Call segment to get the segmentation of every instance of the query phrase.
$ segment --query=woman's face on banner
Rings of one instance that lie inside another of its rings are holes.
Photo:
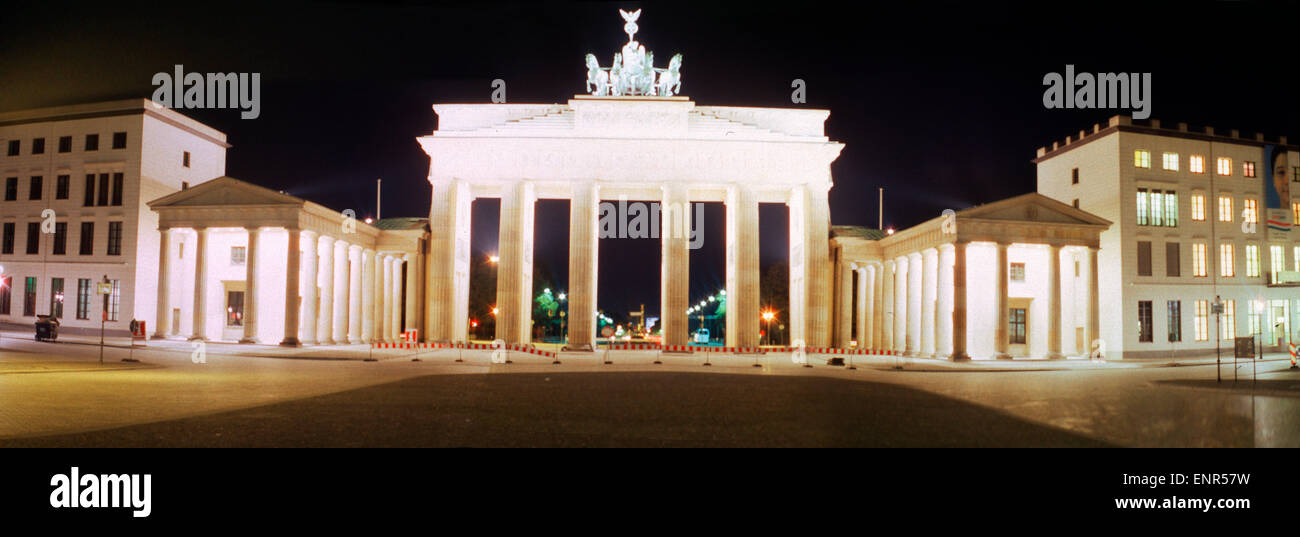
[[[1280,152],[1275,158],[1274,164],[1273,179],[1274,186],[1283,207],[1288,207],[1291,202],[1289,192],[1289,179],[1287,175],[1288,167],[1287,156],[1286,152]]]

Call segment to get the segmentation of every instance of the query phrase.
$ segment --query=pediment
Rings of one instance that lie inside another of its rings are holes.
[[[202,207],[217,206],[221,207],[242,206],[301,206],[305,204],[305,200],[230,177],[223,176],[149,202],[149,207],[156,209],[170,207]]]
[[[1100,217],[1038,193],[1030,193],[967,209],[956,213],[960,219],[968,219],[1029,222],[1061,224],[1076,224],[1109,226],[1111,222]]]

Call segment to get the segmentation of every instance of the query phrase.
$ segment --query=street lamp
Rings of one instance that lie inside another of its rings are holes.
[[[775,317],[775,313],[769,309],[762,312],[761,317],[765,323],[766,327],[765,332],[768,340],[768,344],[771,345],[771,322]]]
[[[491,264],[497,264],[499,261],[499,256],[494,254],[490,254],[492,255],[489,255],[488,260]]]

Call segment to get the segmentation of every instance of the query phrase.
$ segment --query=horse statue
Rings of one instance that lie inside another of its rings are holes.
[[[656,95],[664,97],[670,97],[680,92],[681,82],[680,69],[682,61],[682,54],[676,54],[671,58],[667,69],[655,69],[659,72],[658,81],[656,85]]]
[[[586,62],[588,70],[586,90],[594,96],[605,96],[610,88],[610,74],[602,69],[599,65],[597,58],[594,54],[586,54]],[[596,87],[593,91],[593,85]]]
[[[611,85],[610,88],[610,94],[616,96],[620,96],[624,93],[622,89],[624,85],[623,81],[622,64],[622,57],[621,53],[616,53],[610,71],[609,81]]]

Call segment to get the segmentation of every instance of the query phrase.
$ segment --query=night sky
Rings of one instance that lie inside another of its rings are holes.
[[[905,227],[953,210],[1035,190],[1034,151],[1120,112],[1109,110],[1047,110],[1042,106],[1043,76],[1074,63],[1078,72],[1152,72],[1154,119],[1217,127],[1300,141],[1300,12],[1295,3],[1056,3],[1057,12],[1035,4],[960,3],[892,6],[803,2],[422,3],[161,3],[136,6],[26,2],[6,6],[0,41],[0,111],[152,95],[151,75],[183,63],[187,72],[261,72],[261,117],[242,121],[237,110],[187,110],[183,112],[230,135],[227,174],[334,207],[373,214],[376,177],[384,178],[383,216],[428,216],[428,159],[414,139],[436,128],[430,105],[437,102],[489,103],[491,79],[502,78],[511,103],[562,103],[584,89],[583,55],[594,52],[605,66],[626,39],[617,9],[644,8],[637,38],[664,63],[674,52],[684,54],[682,92],[701,105],[829,108],[828,136],[847,145],[835,165],[831,204],[833,224],[876,225],[876,187],[886,189],[885,226]],[[600,306],[614,314],[644,304],[658,311],[659,244],[648,240],[602,240]],[[723,287],[722,206],[707,206],[705,248],[691,253],[692,302]],[[567,266],[567,202],[545,200],[538,205],[537,260],[564,283]],[[761,259],[765,265],[786,260],[785,209],[763,206]],[[473,248],[485,255],[496,245],[496,199],[474,202]],[[790,104],[792,78],[808,84],[808,104]]]

